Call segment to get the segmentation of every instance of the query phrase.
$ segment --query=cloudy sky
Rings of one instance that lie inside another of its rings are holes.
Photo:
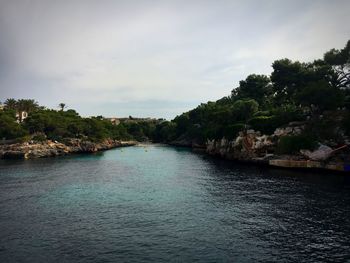
[[[322,57],[323,53],[332,48],[342,48],[350,37],[350,0],[327,0],[291,1],[273,0],[238,1],[152,0],[145,1],[71,0],[0,0],[0,102],[10,97],[19,98],[35,98],[40,104],[55,108],[61,101],[84,115],[164,117],[169,119],[204,102],[228,95],[241,79],[252,73],[269,74],[273,60],[286,57],[306,61]]]

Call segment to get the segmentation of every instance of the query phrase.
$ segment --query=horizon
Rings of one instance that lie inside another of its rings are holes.
[[[145,1],[106,1],[103,5],[98,1],[63,1],[59,2],[37,1],[0,1],[0,33],[3,37],[0,47],[0,79],[1,103],[7,98],[30,98],[49,108],[56,108],[61,101],[84,117],[90,116],[121,117],[130,116],[172,119],[176,116],[195,107],[202,102],[214,101],[230,94],[231,90],[250,74],[270,74],[273,60],[284,58],[306,62],[321,58],[325,52],[333,48],[342,48],[350,37],[346,24],[350,24],[348,13],[350,1],[294,1],[289,3],[276,1],[245,1],[240,2],[222,1],[218,4],[208,1],[190,1],[156,1],[151,4]]]

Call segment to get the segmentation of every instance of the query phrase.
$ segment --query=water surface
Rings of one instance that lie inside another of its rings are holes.
[[[149,146],[116,149],[92,155],[76,155],[64,157],[22,161],[0,161],[0,262],[216,262],[350,262],[350,177],[335,175],[298,173],[281,170],[271,170],[212,159],[180,148]]]

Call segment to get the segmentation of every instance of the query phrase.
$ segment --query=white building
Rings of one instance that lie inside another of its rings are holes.
[[[21,122],[28,117],[28,113],[25,111],[20,111],[22,112],[18,112],[17,111],[16,116],[18,122]]]

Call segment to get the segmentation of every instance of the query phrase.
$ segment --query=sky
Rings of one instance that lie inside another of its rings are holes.
[[[106,0],[0,0],[0,101],[10,98],[31,98],[48,107],[57,108],[62,101],[69,108],[75,109],[83,116],[102,115],[108,117],[122,117],[126,116],[163,118],[170,119],[195,107],[202,102],[213,101],[230,94],[231,90],[250,74],[271,74],[271,65],[274,60],[288,57],[293,60],[310,61],[321,57],[331,48],[342,49],[350,38],[350,1],[346,0],[284,0],[247,0],[241,1],[209,0],[171,0],[143,0],[110,1]]]

